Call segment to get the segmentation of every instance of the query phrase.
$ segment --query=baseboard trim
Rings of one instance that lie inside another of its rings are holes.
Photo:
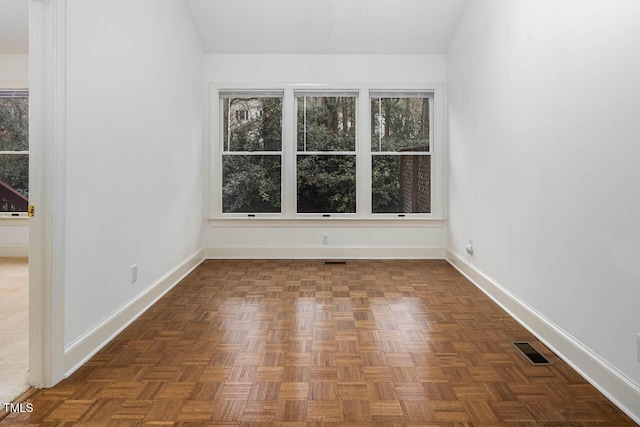
[[[65,376],[68,377],[85,363],[114,338],[148,309],[192,271],[204,260],[204,251],[200,250],[186,259],[112,314],[79,337],[65,347]]]
[[[552,322],[509,291],[503,286],[492,278],[450,250],[446,250],[446,260],[477,287],[481,290],[542,342],[637,423],[640,424],[640,386],[630,379],[565,331]]]
[[[0,257],[28,257],[28,246],[0,246]]]
[[[301,246],[267,247],[214,246],[205,248],[205,258],[210,259],[445,259],[445,248],[397,247],[355,247],[333,246]]]

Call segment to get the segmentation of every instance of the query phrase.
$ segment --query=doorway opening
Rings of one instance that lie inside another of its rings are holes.
[[[0,87],[0,328],[2,335],[0,342],[0,403],[10,403],[29,388],[29,279],[28,254],[28,229],[27,214],[29,202],[29,94],[26,88],[9,89]]]

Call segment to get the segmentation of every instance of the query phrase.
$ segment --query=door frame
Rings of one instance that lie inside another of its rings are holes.
[[[29,170],[30,204],[35,206],[35,216],[29,219],[29,300],[30,384],[36,388],[51,387],[64,378],[64,292],[65,270],[65,199],[66,187],[65,172],[66,114],[66,0],[29,0],[29,78],[30,104],[29,121],[30,149]]]

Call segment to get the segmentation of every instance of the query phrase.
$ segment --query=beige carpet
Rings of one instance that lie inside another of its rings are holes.
[[[29,388],[28,379],[28,356],[29,348],[28,321],[29,317],[28,308],[28,258],[0,258],[0,403],[11,402]]]

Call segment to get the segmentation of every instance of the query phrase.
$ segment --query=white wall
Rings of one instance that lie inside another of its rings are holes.
[[[67,90],[66,217],[65,341],[67,345],[138,295],[162,276],[201,248],[202,202],[203,56],[199,41],[183,3],[172,0],[118,0],[106,2],[70,0],[68,4]],[[138,264],[138,282],[130,284],[132,264]]]
[[[640,99],[640,3],[634,0],[569,2],[510,0],[470,0],[448,52],[450,208],[449,248],[488,275],[634,382],[640,385],[640,363],[637,359],[636,334],[640,332],[640,232],[639,217]],[[464,251],[469,236],[475,240],[475,254],[471,258]]]
[[[28,227],[25,219],[13,219],[0,217],[0,256],[7,255],[13,255],[19,252],[26,253],[26,248],[28,245]],[[28,55],[0,55],[0,89],[5,89],[28,88]]]
[[[13,88],[24,88],[28,87],[28,55],[0,55],[0,89]]]
[[[307,83],[377,83],[444,82],[446,78],[446,55],[251,55],[211,54],[205,56],[205,78],[210,82]]]
[[[338,83],[395,83],[446,82],[446,59],[444,55],[237,55],[215,54],[205,56],[205,83],[254,83],[258,84],[281,83],[327,84]],[[204,235],[204,247],[317,247],[321,245],[321,234],[326,231],[329,235],[329,252],[331,247],[422,248],[445,248],[446,234],[444,227],[418,228],[333,228],[328,226],[324,228],[299,227],[291,228],[207,228]]]
[[[29,232],[26,219],[0,218],[0,257],[14,257],[18,256],[26,258],[28,250]]]

